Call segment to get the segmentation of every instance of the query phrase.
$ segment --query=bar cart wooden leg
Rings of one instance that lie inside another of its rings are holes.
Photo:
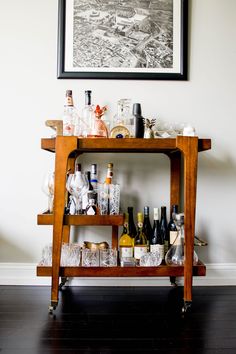
[[[172,205],[180,205],[180,190],[181,170],[181,152],[179,151],[174,151],[176,152],[168,153],[167,156],[169,157],[170,161],[170,214],[172,209]],[[178,286],[176,282],[176,278],[175,276],[171,276],[169,277],[171,286],[176,287]]]
[[[58,302],[59,280],[60,261],[61,253],[62,239],[66,237],[66,229],[67,231],[67,238],[69,234],[67,229],[63,227],[64,210],[65,202],[65,186],[66,180],[67,166],[69,154],[77,148],[77,138],[72,139],[68,139],[62,136],[57,136],[56,141],[55,171],[55,186],[54,211],[53,234],[53,245],[52,268],[52,276],[51,299],[51,304],[49,307],[50,314],[57,306]]]
[[[198,137],[177,137],[178,145],[184,154],[184,210],[185,218],[184,222],[185,226],[185,247],[184,251],[185,255],[184,276],[184,305],[183,309],[185,313],[187,311],[191,308],[192,298],[192,286],[193,264],[194,243],[195,223],[196,194],[197,176],[197,169],[198,147]]]

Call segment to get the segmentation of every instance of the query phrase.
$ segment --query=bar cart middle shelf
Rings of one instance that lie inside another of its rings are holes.
[[[211,146],[211,140],[192,137],[177,136],[176,138],[158,139],[113,139],[101,138],[95,139],[91,138],[85,139],[74,137],[57,136],[56,138],[41,139],[41,149],[55,153],[55,182],[54,205],[54,214],[39,214],[37,220],[39,225],[53,225],[53,244],[52,267],[37,266],[37,276],[48,276],[52,277],[50,312],[54,310],[58,303],[59,278],[76,277],[170,277],[184,276],[184,301],[183,312],[191,306],[192,298],[192,276],[205,276],[207,267],[200,261],[193,267],[193,258],[195,223],[196,192],[197,178],[197,168],[198,152],[209,150]],[[104,225],[112,227],[112,247],[118,248],[118,227],[123,224],[123,215],[98,215],[94,216],[78,215],[64,215],[65,185],[68,168],[73,171],[76,158],[83,153],[97,153],[95,152],[130,153],[164,153],[169,157],[170,163],[170,205],[180,204],[181,180],[181,155],[184,163],[183,180],[185,224],[185,266],[173,266],[161,265],[157,267],[89,267],[60,267],[60,259],[62,242],[69,242],[71,225],[89,225],[100,226]]]

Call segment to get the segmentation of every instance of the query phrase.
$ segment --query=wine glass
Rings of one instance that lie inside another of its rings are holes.
[[[82,174],[80,173],[81,174],[74,173],[71,178],[70,185],[71,195],[74,197],[75,201],[75,215],[82,214],[82,196],[86,188],[86,185]]]
[[[54,172],[50,172],[46,174],[43,181],[42,188],[43,192],[48,196],[48,207],[47,212],[51,213],[53,212],[54,194],[54,180],[55,174]]]

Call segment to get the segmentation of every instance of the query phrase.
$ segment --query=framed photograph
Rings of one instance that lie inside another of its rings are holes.
[[[188,13],[188,0],[59,0],[58,56],[58,79],[108,79],[163,80],[187,80],[187,47]]]

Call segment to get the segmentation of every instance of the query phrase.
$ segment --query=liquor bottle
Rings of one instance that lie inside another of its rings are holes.
[[[143,231],[145,234],[147,238],[148,249],[149,251],[150,240],[152,236],[152,228],[150,223],[149,212],[149,208],[150,207],[146,206],[144,208],[144,218],[143,227]]]
[[[160,254],[162,260],[164,260],[164,240],[162,237],[160,230],[159,214],[159,210],[158,208],[154,208],[154,221],[152,233],[152,237],[150,241],[150,251],[152,252],[156,252],[157,250]]]
[[[141,108],[141,104],[139,103],[134,103],[133,106],[134,125],[134,130],[135,138],[143,138],[144,136],[144,118],[142,117]]]
[[[76,108],[74,106],[73,101],[72,90],[67,90],[66,92],[66,96],[65,100],[63,116],[63,135],[66,136],[70,136],[74,135],[74,130],[76,122],[78,116]]]
[[[129,219],[128,217],[129,222],[128,227],[128,233],[129,235],[132,239],[133,247],[134,245],[134,240],[137,233],[136,227],[134,222],[133,213],[133,207],[128,207],[128,211]]]
[[[147,238],[144,232],[143,231],[143,215],[142,213],[138,213],[137,216],[138,225],[138,229],[137,234],[134,240],[134,258],[139,261],[142,255],[145,255],[143,254],[147,253]]]
[[[167,207],[163,206],[161,208],[161,213],[160,230],[161,236],[164,241],[164,254],[166,254],[169,248],[169,236],[167,224],[166,212],[166,208]]]
[[[97,191],[97,185],[98,181],[97,176],[97,164],[92,164],[91,167],[91,183],[93,187],[94,190]]]
[[[108,163],[107,167],[107,171],[105,183],[108,184],[112,184],[113,172],[113,163]]]
[[[168,224],[168,229],[169,235],[170,247],[173,244],[177,236],[177,228],[175,223],[173,217],[174,214],[178,214],[178,205],[172,205],[172,210],[169,223]]]
[[[119,242],[119,252],[120,259],[123,258],[128,258],[133,257],[133,242],[131,237],[128,233],[128,213],[124,213],[124,218],[123,231],[120,237]]]
[[[86,136],[90,136],[92,133],[93,128],[94,130],[94,123],[95,121],[94,114],[93,110],[94,111],[93,107],[91,103],[91,97],[92,91],[90,90],[86,90],[85,93],[85,105],[82,111],[82,117],[84,125],[85,125],[84,130],[88,130],[86,132]],[[84,136],[85,136],[85,132],[81,134]]]
[[[94,194],[93,192],[89,192],[88,195],[88,204],[86,208],[86,214],[89,215],[97,215],[97,207],[95,203]]]

